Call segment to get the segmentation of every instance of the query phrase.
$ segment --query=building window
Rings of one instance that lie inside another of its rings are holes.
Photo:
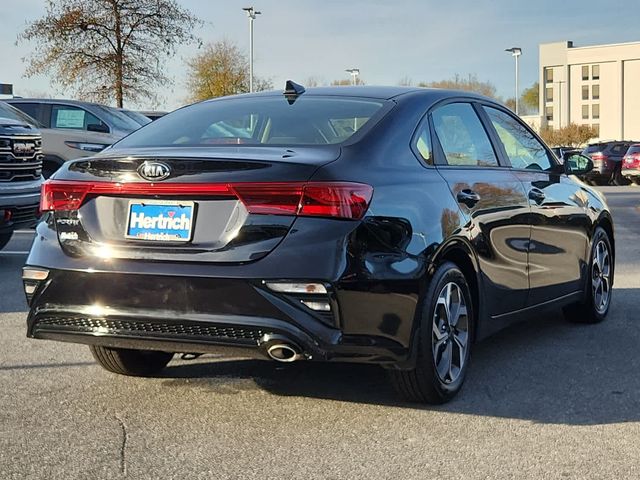
[[[583,66],[582,67],[582,80],[584,81],[589,80],[589,66],[587,65]]]
[[[582,87],[582,100],[588,100],[589,98],[589,86],[587,85],[583,86]]]
[[[589,105],[582,105],[582,119],[588,119],[589,117]]]
[[[594,119],[598,119],[600,118],[599,113],[599,104],[593,104],[592,107],[592,118]]]
[[[553,121],[553,107],[551,106],[547,107],[546,106],[545,112],[547,122],[548,121]]]
[[[593,124],[591,125],[594,130],[597,137],[601,136],[600,135],[600,131],[599,124]]]
[[[553,89],[552,87],[548,87],[547,86],[545,95],[547,103],[548,102],[553,102]]]
[[[546,68],[545,71],[545,77],[546,83],[552,83],[553,81],[553,69],[551,68]]]
[[[592,68],[592,79],[595,80],[599,80],[600,76],[600,72],[599,65],[593,65]]]
[[[599,85],[593,85],[592,88],[592,99],[595,100],[599,99]]]

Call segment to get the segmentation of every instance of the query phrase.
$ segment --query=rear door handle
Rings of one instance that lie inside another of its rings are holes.
[[[546,197],[545,193],[541,190],[536,188],[534,188],[529,191],[528,197],[532,200],[538,204],[540,204],[544,201]]]
[[[480,195],[473,191],[469,189],[464,189],[457,193],[456,197],[458,202],[464,204],[470,208],[474,207],[481,199]]]

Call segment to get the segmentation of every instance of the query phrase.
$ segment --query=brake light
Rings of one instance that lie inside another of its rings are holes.
[[[307,182],[206,184],[202,183],[120,183],[110,182],[80,182],[50,179],[43,183],[40,208],[42,212],[78,210],[87,197],[103,195],[128,196],[169,196],[173,197],[186,196],[237,197],[245,206],[250,213],[259,214],[314,216],[353,219],[359,219],[363,217],[372,198],[373,188],[366,184],[343,182]]]
[[[606,160],[608,157],[601,152],[597,152],[592,154],[591,153],[591,157],[592,161],[601,161],[599,162]]]
[[[639,168],[640,166],[640,153],[635,153],[627,155],[624,158],[624,167],[631,168]]]

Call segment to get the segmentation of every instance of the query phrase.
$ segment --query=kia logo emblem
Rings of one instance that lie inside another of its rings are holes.
[[[170,166],[165,163],[156,161],[145,161],[139,166],[137,170],[139,175],[144,179],[151,181],[157,181],[165,179],[170,176],[171,172]]]

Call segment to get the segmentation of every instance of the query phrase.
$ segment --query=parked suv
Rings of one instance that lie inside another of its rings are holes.
[[[42,140],[39,131],[19,114],[0,102],[0,250],[8,243],[15,229],[33,226],[37,222],[38,208],[42,178],[41,173],[43,156],[42,151]]]
[[[141,125],[128,116],[114,108],[93,103],[69,100],[14,98],[5,101],[21,110],[36,120],[40,125],[44,141],[44,175],[46,179],[66,161],[86,156],[100,151],[131,132],[138,129]]]
[[[640,185],[640,143],[630,146],[623,159],[621,172],[623,176],[637,185]]]
[[[583,150],[583,154],[590,157],[594,164],[594,169],[584,178],[598,185],[605,185],[609,183],[616,185],[625,185],[629,183],[622,175],[621,170],[623,158],[630,146],[637,142],[625,141],[613,141],[590,144]]]

